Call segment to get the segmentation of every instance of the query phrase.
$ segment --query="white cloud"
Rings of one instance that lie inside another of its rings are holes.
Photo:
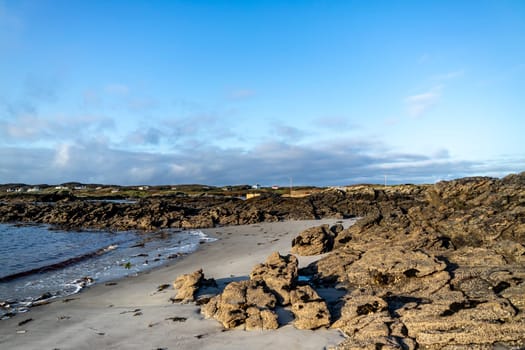
[[[0,122],[0,133],[4,133],[3,134],[4,141],[9,140],[33,140],[38,139],[43,131],[49,127],[47,121],[41,119],[30,115],[22,115],[14,120],[10,120],[2,122]]]
[[[83,107],[93,111],[108,110],[114,110],[130,112],[134,114],[142,114],[147,111],[150,111],[158,107],[158,101],[154,98],[148,95],[148,91],[133,89],[130,85],[119,83],[111,83],[113,84],[108,84],[101,88],[91,88],[84,90],[81,97],[81,103]]]
[[[70,145],[66,144],[60,144],[56,149],[55,157],[53,162],[56,166],[61,167],[65,167],[69,164],[70,158]]]
[[[273,126],[273,130],[275,135],[285,140],[289,141],[294,140],[294,141],[298,140],[302,138],[306,135],[306,132],[298,128],[291,126],[280,124],[278,124]]]
[[[128,185],[133,184],[158,184],[201,183],[217,185],[247,183],[286,184],[291,176],[296,184],[333,185],[342,185],[362,182],[382,183],[387,172],[391,183],[423,182],[431,183],[450,174],[454,177],[472,175],[497,174],[501,175],[522,170],[525,166],[525,159],[501,162],[461,161],[450,159],[444,150],[429,155],[385,152],[383,146],[370,143],[342,141],[331,143],[303,145],[299,146],[283,142],[271,142],[258,145],[252,149],[243,150],[228,148],[222,149],[209,146],[180,148],[176,152],[160,153],[117,150],[104,142],[72,143],[62,143],[54,149],[44,149],[10,148],[0,147],[1,182],[48,183],[52,184],[73,181]]]
[[[156,168],[151,166],[134,166],[128,170],[128,177],[130,181],[130,182],[138,184],[145,182],[151,181],[151,180],[156,174]]]
[[[91,139],[99,137],[109,130],[114,130],[114,123],[113,119],[103,116],[89,115],[54,115],[51,117],[44,117],[33,114],[20,114],[4,121],[0,121],[0,143],[11,144],[25,144],[28,142],[47,142],[56,143],[56,140],[66,140]]]
[[[175,164],[171,164],[170,167],[172,173],[177,176],[182,175],[184,175],[186,172],[186,167],[185,167],[182,165],[174,163]]]
[[[420,117],[438,102],[441,96],[443,86],[440,85],[433,88],[426,92],[409,96],[405,100],[405,101],[409,115],[416,118]]]

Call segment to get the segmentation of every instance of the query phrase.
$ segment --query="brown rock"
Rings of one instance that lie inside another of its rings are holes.
[[[322,225],[317,227],[309,228],[302,232],[292,240],[292,246],[291,253],[297,254],[303,256],[316,255],[332,251],[334,235],[330,230],[328,225]]]
[[[419,278],[416,283],[421,283],[421,277],[432,275],[445,269],[447,264],[422,251],[414,251],[406,249],[401,246],[390,246],[386,248],[380,244],[379,246],[371,247],[355,262],[347,269],[346,278],[350,284],[357,287],[366,286],[375,286],[379,289],[387,289],[391,290],[396,286],[400,288],[404,288],[407,281],[414,277]]]
[[[321,284],[343,282],[347,281],[348,268],[349,270],[352,264],[359,259],[362,253],[359,251],[348,249],[342,249],[335,251],[319,260],[310,264],[306,270],[308,274],[313,275],[314,281]]]
[[[282,305],[288,305],[290,302],[290,292],[295,286],[297,282],[298,272],[298,262],[296,257],[292,255],[281,256],[278,252],[274,252],[267,259],[265,263],[256,265],[253,269],[250,275],[250,279],[254,281],[264,281],[265,285],[277,296],[278,302]]]
[[[295,317],[294,326],[299,329],[316,329],[322,327],[328,327],[330,324],[330,315],[325,301],[308,285],[303,286],[299,286],[291,292],[292,311]]]
[[[256,307],[249,307],[246,312],[247,314],[245,329],[248,330],[259,330],[278,329],[279,325],[277,320],[278,318],[277,314],[267,309],[260,309]]]
[[[277,316],[271,309],[275,308],[276,298],[268,289],[263,281],[255,281],[249,280],[239,282],[232,282],[227,285],[222,294],[216,296],[210,299],[208,303],[201,308],[201,313],[207,318],[214,318],[220,322],[226,329],[242,326],[247,330],[260,329],[278,329]]]
[[[368,290],[356,290],[348,294],[345,298],[340,318],[330,327],[340,329],[350,337],[337,348],[344,349],[356,349],[360,348],[371,349],[375,349],[379,347],[382,349],[415,349],[416,345],[415,341],[407,336],[407,330],[403,323],[390,316],[388,309],[388,303],[383,299],[373,295]]]
[[[204,279],[204,275],[202,269],[200,269],[190,274],[185,274],[180,276],[173,282],[173,286],[177,291],[175,298],[175,300],[186,302],[193,301],[195,300],[195,295]]]

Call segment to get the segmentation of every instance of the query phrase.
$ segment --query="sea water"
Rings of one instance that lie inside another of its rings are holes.
[[[200,244],[214,240],[198,230],[183,231],[179,230],[163,230],[155,233],[90,231],[66,231],[53,229],[46,225],[20,225],[0,224],[0,318],[5,318],[14,313],[26,311],[28,307],[40,301],[73,294],[91,283],[103,283],[163,265],[184,254],[188,254],[196,250]]]

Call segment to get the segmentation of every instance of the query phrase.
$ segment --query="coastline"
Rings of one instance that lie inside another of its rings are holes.
[[[202,244],[198,250],[172,264],[141,273],[137,276],[123,278],[112,283],[94,285],[69,298],[57,300],[49,304],[33,308],[27,313],[19,314],[11,319],[0,321],[0,345],[11,348],[34,348],[83,349],[94,348],[115,349],[119,348],[136,349],[189,349],[193,348],[208,349],[261,349],[278,346],[293,349],[320,349],[336,345],[344,340],[342,333],[336,330],[321,329],[314,331],[297,330],[290,324],[283,325],[276,331],[225,331],[217,321],[204,319],[199,312],[199,307],[194,304],[173,304],[169,300],[175,293],[171,284],[177,276],[202,268],[206,278],[215,278],[220,288],[232,280],[246,279],[254,266],[264,261],[274,250],[286,255],[290,252],[291,240],[304,229],[326,223],[331,225],[342,220],[346,228],[356,220],[323,219],[298,221],[270,222],[247,225],[202,229],[208,236],[218,238],[215,242]],[[323,256],[299,257],[300,268]],[[169,284],[169,288],[159,291],[158,286]]]

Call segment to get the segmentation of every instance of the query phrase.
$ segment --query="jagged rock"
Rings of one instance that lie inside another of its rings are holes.
[[[291,295],[292,311],[295,317],[294,326],[299,329],[316,329],[322,327],[328,327],[330,324],[330,315],[326,303],[317,293],[317,292],[308,285],[299,286],[294,290],[291,291]]]
[[[351,268],[352,263],[353,263],[359,259],[362,253],[359,251],[348,249],[342,249],[333,252],[319,260],[310,264],[305,270],[306,274],[312,275],[315,282],[321,284],[334,284],[338,282],[342,282],[347,281],[347,269]]]
[[[329,189],[305,198],[263,197],[248,201],[233,198],[176,196],[141,199],[138,203],[98,203],[75,198],[49,203],[37,196],[19,197],[3,197],[0,203],[0,221],[45,223],[67,228],[93,228],[123,230],[138,229],[150,231],[171,227],[204,227],[294,219],[313,219],[323,217],[363,217],[354,225],[341,231],[339,226],[321,229],[324,233],[299,238],[294,250],[306,249],[306,254],[319,254],[333,248],[337,250],[304,270],[313,276],[311,283],[344,286],[350,291],[358,290],[369,298],[379,298],[388,304],[387,310],[377,309],[374,302],[362,305],[361,312],[368,311],[351,319],[335,315],[349,337],[341,348],[412,348],[416,347],[442,349],[490,348],[494,344],[518,348],[525,346],[525,269],[525,172],[500,179],[482,177],[461,179],[429,185],[374,186],[370,185],[353,186],[343,189]],[[208,314],[216,315],[230,326],[242,324],[247,328],[260,327],[261,322],[270,324],[275,316],[267,307],[223,303],[220,295],[206,306]],[[283,304],[290,301],[289,291],[294,288],[295,277],[271,287]],[[262,276],[272,273],[253,274],[258,283],[272,285],[271,278]],[[195,293],[190,286],[181,297],[188,300]],[[280,271],[270,263],[266,270]],[[235,292],[224,298],[234,300]],[[352,314],[343,307],[341,314]],[[262,300],[254,304],[267,304]]]
[[[248,330],[277,329],[279,326],[276,313],[267,309],[260,309],[256,307],[249,307],[246,311],[247,314],[245,329]]]
[[[363,244],[352,243],[352,247],[362,249],[358,252],[347,246],[312,264],[308,269],[323,278],[318,280],[348,283],[348,289],[355,291],[346,296],[338,318],[331,327],[342,329],[350,338],[339,346],[339,349],[372,348],[375,343],[387,348],[405,349],[420,346],[464,346],[469,345],[484,346],[497,342],[520,345],[524,338],[519,334],[525,334],[525,317],[517,311],[525,304],[517,298],[517,293],[523,298],[523,290],[517,292],[525,278],[520,269],[514,267],[495,249],[476,247],[465,247],[438,257],[430,253],[403,247],[399,241],[385,249],[385,243],[370,241]],[[475,327],[485,329],[486,338]],[[515,247],[507,251],[519,251],[519,247]],[[453,338],[457,332],[459,338]]]
[[[352,240],[352,235],[354,231],[352,228],[353,226],[349,227],[351,228],[344,229],[337,233],[334,239],[334,242],[333,249],[337,249],[343,247],[349,242]]]
[[[258,329],[278,329],[277,316],[272,310],[276,304],[276,298],[268,289],[263,281],[246,280],[248,281],[234,282],[229,283],[221,294],[211,298],[209,302],[201,308],[201,313],[208,318],[214,318],[220,322],[226,329],[242,326],[247,330]]]
[[[296,257],[292,255],[281,256],[278,252],[273,252],[267,259],[265,263],[259,264],[254,267],[250,275],[250,279],[256,281],[263,281],[269,289],[273,291],[281,305],[288,305],[290,302],[290,292],[295,286],[297,282],[298,272],[298,262]]]
[[[356,343],[363,346],[369,343],[374,344],[386,339],[390,334],[390,330],[388,326],[393,320],[388,313],[388,305],[383,299],[364,292],[358,289],[348,295],[344,301],[339,319],[332,324],[332,328],[339,328],[352,338],[352,342]]]
[[[346,321],[352,320],[360,316],[366,316],[375,313],[386,311],[388,310],[388,303],[381,298],[370,294],[364,293],[360,290],[356,290],[356,292],[348,294],[344,300],[344,304],[341,310],[341,316],[333,325],[334,328],[343,328]]]
[[[502,266],[507,264],[507,262],[503,255],[497,253],[494,249],[482,247],[463,247],[448,254],[449,259],[455,263],[462,266]]]
[[[297,254],[303,256],[316,255],[332,251],[334,235],[330,230],[328,225],[322,225],[317,227],[309,228],[302,232],[292,240],[292,246],[291,253]]]
[[[382,246],[378,246],[367,250],[357,261],[352,264],[350,269],[347,270],[346,279],[350,284],[358,287],[363,286],[377,286],[381,288],[387,287],[404,283],[412,277],[420,278],[442,271],[446,268],[446,264],[427,254],[421,251],[417,251],[407,250],[399,246],[391,246],[386,249]]]
[[[202,269],[201,269],[189,274],[185,274],[178,277],[176,279],[173,283],[173,287],[178,291],[174,300],[186,302],[195,300],[195,295],[200,286],[204,279],[204,275]]]

